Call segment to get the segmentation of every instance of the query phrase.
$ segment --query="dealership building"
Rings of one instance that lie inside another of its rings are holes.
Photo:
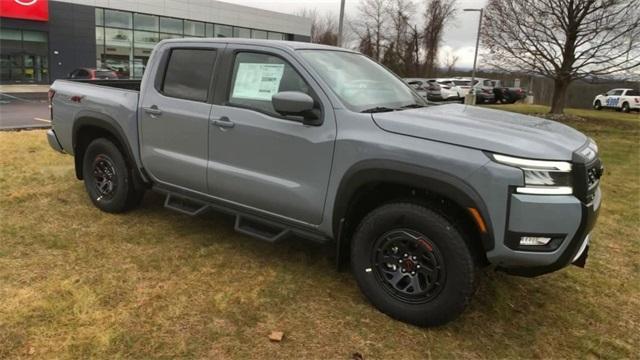
[[[228,37],[305,41],[310,39],[311,22],[306,18],[211,0],[0,0],[0,84],[23,83],[49,84],[56,79],[65,78],[73,70],[79,68],[104,68],[112,70],[123,78],[140,78],[155,44],[160,40],[173,38]]]

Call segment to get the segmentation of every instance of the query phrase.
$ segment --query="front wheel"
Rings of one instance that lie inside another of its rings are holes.
[[[144,194],[143,190],[136,189],[132,169],[127,163],[122,153],[114,143],[104,138],[99,138],[92,141],[86,149],[83,160],[83,177],[86,190],[93,204],[101,210],[110,213],[119,213],[130,209],[139,204]]]
[[[594,107],[595,110],[601,110],[602,108],[602,106],[600,100],[596,100],[593,107]]]
[[[380,310],[393,318],[419,326],[434,326],[446,323],[457,317],[466,307],[474,291],[476,272],[474,258],[461,232],[445,217],[424,206],[410,203],[392,203],[379,207],[370,213],[363,219],[354,235],[351,246],[351,264],[357,282],[361,290],[371,303]]]

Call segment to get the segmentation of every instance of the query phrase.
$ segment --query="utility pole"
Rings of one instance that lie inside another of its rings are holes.
[[[479,18],[477,35],[473,65],[471,83],[471,87],[470,94],[472,95],[469,99],[465,98],[465,103],[470,102],[471,105],[475,104],[476,97],[475,96],[475,80],[477,61],[478,52],[480,40],[483,14],[483,9],[482,8],[478,9],[464,9],[465,12],[479,12],[480,14]]]
[[[343,28],[344,18],[345,0],[341,0],[340,12],[339,17],[339,26],[337,44],[340,47],[344,46],[343,45]]]

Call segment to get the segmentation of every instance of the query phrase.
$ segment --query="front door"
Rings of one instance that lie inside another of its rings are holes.
[[[211,108],[210,98],[212,78],[218,52],[215,44],[188,47],[159,50],[159,56],[163,59],[156,63],[155,72],[149,75],[149,81],[145,81],[145,87],[141,92],[142,96],[139,113],[141,137],[141,157],[147,171],[157,182],[176,186],[205,193],[207,188],[206,177],[208,154],[208,125]],[[155,78],[161,79],[153,84]]]
[[[331,168],[336,129],[335,119],[329,101],[306,71],[287,53],[258,47],[233,48],[230,44],[225,53],[225,63],[228,68],[224,92],[216,96],[211,115],[208,179],[209,194],[252,209],[311,224],[320,224]],[[298,119],[282,116],[274,110],[270,97],[279,91],[297,91],[306,93],[315,99],[317,116],[323,120],[319,126],[305,125]]]

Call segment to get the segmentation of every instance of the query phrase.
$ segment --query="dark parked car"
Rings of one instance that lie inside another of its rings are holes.
[[[107,80],[118,79],[117,75],[114,71],[107,69],[85,68],[80,68],[70,72],[68,78],[70,79],[85,80]]]
[[[518,87],[503,87],[499,80],[492,80],[494,86],[493,90],[496,102],[512,104],[520,100],[523,100],[528,95],[525,89]]]

